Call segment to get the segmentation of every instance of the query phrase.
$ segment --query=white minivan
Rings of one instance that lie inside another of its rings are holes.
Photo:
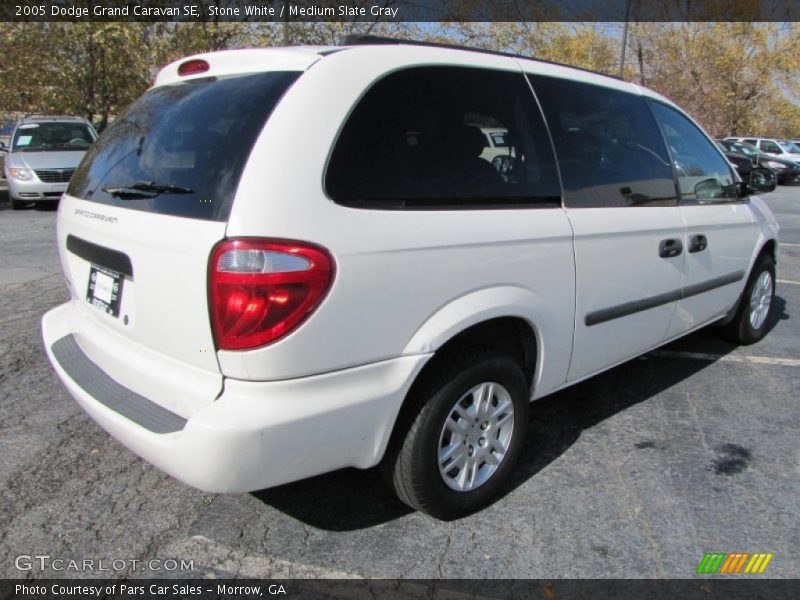
[[[778,227],[770,211],[754,193],[775,188],[769,173],[742,183],[708,135],[670,101],[638,86],[599,74],[519,57],[411,42],[360,37],[343,46],[224,51],[194,56],[164,67],[152,88],[115,120],[82,161],[58,210],[57,243],[71,299],[43,316],[46,354],[69,392],[106,431],[137,454],[184,482],[210,492],[248,492],[347,467],[381,467],[403,502],[442,519],[467,514],[491,502],[506,483],[524,442],[529,403],[713,322],[738,343],[752,343],[766,334],[774,291]],[[504,131],[508,160],[502,176],[483,155],[485,128]]]

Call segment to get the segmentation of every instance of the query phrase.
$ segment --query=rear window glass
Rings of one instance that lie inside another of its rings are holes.
[[[240,176],[255,141],[268,117],[282,95],[299,76],[299,72],[269,72],[242,76],[196,80],[152,89],[122,113],[91,148],[72,178],[67,194],[99,203],[168,215],[220,221],[227,220]]]

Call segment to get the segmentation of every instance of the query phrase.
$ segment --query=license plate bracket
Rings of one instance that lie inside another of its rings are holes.
[[[124,278],[122,274],[118,272],[108,268],[93,264],[90,268],[86,298],[89,303],[115,318],[119,316]]]

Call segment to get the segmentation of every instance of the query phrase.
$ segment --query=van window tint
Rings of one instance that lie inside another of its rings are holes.
[[[593,85],[544,76],[532,76],[533,87],[542,105],[553,139],[561,171],[566,206],[577,208],[639,206],[669,206],[677,204],[673,174],[663,139],[654,120],[643,99],[639,96]]]
[[[71,180],[68,194],[96,202],[149,212],[225,222],[243,169],[255,141],[274,106],[300,73],[294,72],[269,72],[250,75],[197,80],[154,88],[145,94],[118,117],[91,148]]]
[[[682,201],[699,201],[706,202],[722,199],[729,199],[737,197],[732,170],[717,148],[690,120],[672,108],[657,102],[652,102],[653,111],[661,126],[665,136],[677,171]]]
[[[370,88],[349,117],[334,147],[325,178],[326,191],[337,203],[366,208],[455,208],[560,207],[560,189],[552,151],[543,122],[526,81],[522,74],[457,67],[422,67],[408,69],[388,75]]]

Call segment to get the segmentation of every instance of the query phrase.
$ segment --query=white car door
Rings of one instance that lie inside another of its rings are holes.
[[[643,97],[620,84],[619,89],[542,76],[531,76],[532,84],[546,116],[557,154],[564,189],[565,205],[573,230],[576,265],[576,314],[573,350],[568,381],[582,378],[653,348],[663,342],[679,297],[685,258],[683,243],[685,231],[683,218],[678,208],[675,183],[668,153],[654,118]]]
[[[758,235],[758,224],[749,206],[738,198],[735,185],[735,177],[727,162],[709,138],[692,122],[676,109],[653,101],[651,105],[664,133],[676,167],[681,196],[680,209],[687,226],[685,243],[686,257],[682,294],[675,317],[670,327],[668,337],[674,337],[723,315],[734,305],[745,284],[749,263]]]

